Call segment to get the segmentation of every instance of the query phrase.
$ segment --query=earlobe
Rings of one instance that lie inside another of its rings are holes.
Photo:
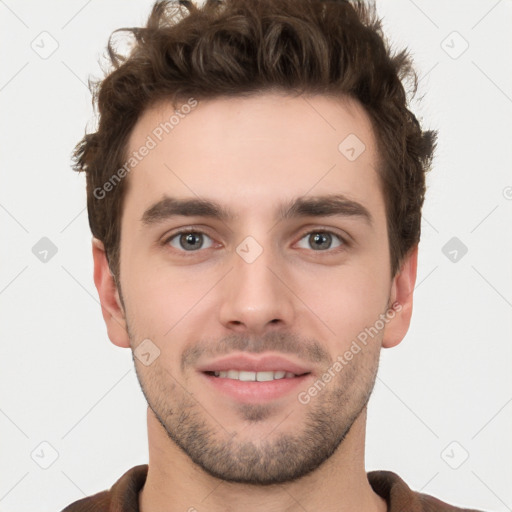
[[[127,335],[126,322],[117,287],[114,277],[111,273],[103,244],[100,240],[93,238],[92,242],[92,246],[94,265],[94,281],[98,292],[101,305],[102,314],[106,325],[109,338],[114,345],[125,348],[130,348],[129,336]]]
[[[382,344],[383,348],[390,348],[399,344],[405,336],[409,328],[413,307],[413,294],[416,280],[417,270],[418,244],[408,252],[399,271],[393,279],[391,290],[390,299],[391,307],[395,311],[388,311],[390,319],[385,328]]]

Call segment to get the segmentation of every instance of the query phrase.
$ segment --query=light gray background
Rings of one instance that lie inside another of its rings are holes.
[[[128,350],[116,349],[107,338],[93,282],[90,237],[85,206],[85,179],[70,170],[70,152],[93,117],[86,77],[100,75],[98,60],[112,29],[143,24],[152,1],[30,1],[0,0],[0,57],[1,157],[0,218],[2,232],[0,278],[1,343],[0,348],[0,512],[57,511],[74,500],[110,487],[129,467],[147,462],[146,409]],[[414,314],[410,331],[399,347],[384,351],[377,385],[370,403],[367,446],[367,469],[387,469],[397,472],[412,487],[457,505],[496,511],[512,510],[512,378],[511,365],[512,251],[511,222],[512,202],[512,73],[512,1],[487,0],[473,1],[377,0],[377,6],[395,48],[408,45],[416,59],[424,101],[412,105],[427,127],[439,128],[439,145],[425,206]],[[31,250],[42,237],[48,237],[59,251],[45,263],[39,260]],[[443,247],[455,236],[469,251],[453,263],[443,252]]]

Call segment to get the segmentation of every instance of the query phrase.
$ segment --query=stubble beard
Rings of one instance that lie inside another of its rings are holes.
[[[298,403],[286,419],[298,418],[295,432],[286,431],[278,426],[285,418],[270,404],[239,404],[236,410],[245,423],[270,421],[278,427],[262,439],[242,440],[243,428],[238,432],[227,425],[223,425],[221,419],[212,417],[201,403],[182,388],[165,368],[153,363],[149,374],[134,358],[137,375],[144,395],[150,408],[170,439],[196,464],[210,475],[225,481],[256,485],[270,485],[294,481],[309,474],[330,458],[343,442],[355,422],[365,409],[374,387],[378,366],[378,350],[371,354],[363,355],[359,361],[355,358],[306,405]]]

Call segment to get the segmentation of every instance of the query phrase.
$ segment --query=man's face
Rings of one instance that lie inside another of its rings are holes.
[[[161,353],[149,366],[134,358],[138,377],[151,410],[174,443],[210,474],[227,480],[260,483],[282,482],[307,474],[332,455],[366,405],[375,380],[383,331],[372,337],[343,369],[333,371],[333,362],[343,356],[360,333],[389,309],[391,288],[390,263],[384,201],[377,173],[376,143],[368,117],[358,103],[319,96],[294,98],[267,94],[249,98],[203,101],[158,141],[154,129],[171,117],[175,109],[167,102],[143,113],[129,141],[129,154],[147,143],[148,135],[158,143],[129,175],[121,226],[120,284],[132,349],[148,338]],[[229,216],[219,218],[208,208],[191,205],[176,214],[178,201],[200,200],[214,203]],[[314,392],[308,391],[329,367],[334,377]],[[323,202],[328,196],[346,199],[342,206]],[[340,143],[353,133],[366,147],[355,160],[362,146],[352,135],[339,150]]]

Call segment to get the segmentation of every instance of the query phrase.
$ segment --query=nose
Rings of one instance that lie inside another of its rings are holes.
[[[237,253],[233,254],[233,269],[227,276],[223,283],[222,296],[222,304],[220,308],[220,321],[226,328],[236,332],[251,335],[262,335],[270,330],[285,329],[291,328],[295,319],[296,310],[290,277],[284,266],[270,250],[264,249],[262,253],[253,261],[244,258]]]

